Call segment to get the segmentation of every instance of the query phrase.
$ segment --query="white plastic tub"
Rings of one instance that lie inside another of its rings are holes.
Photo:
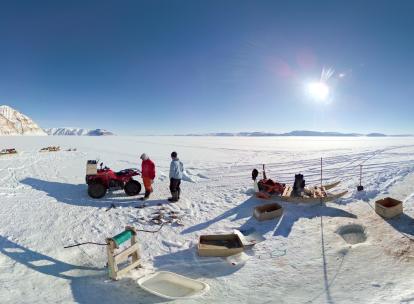
[[[209,285],[205,283],[195,280],[170,272],[160,271],[143,277],[137,280],[138,285],[143,289],[155,295],[168,299],[180,299],[201,296],[209,290]]]

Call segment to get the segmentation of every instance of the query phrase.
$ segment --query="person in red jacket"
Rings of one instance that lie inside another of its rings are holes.
[[[144,186],[145,190],[145,194],[143,198],[140,199],[142,200],[147,200],[149,197],[151,192],[153,192],[152,184],[155,177],[155,165],[153,161],[149,159],[148,155],[144,152],[141,156],[142,163],[141,168],[142,166],[141,172]]]

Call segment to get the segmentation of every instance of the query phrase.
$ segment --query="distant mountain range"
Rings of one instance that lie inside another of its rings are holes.
[[[0,136],[30,135],[31,136],[37,135],[70,136],[105,136],[113,135],[115,134],[104,129],[93,129],[95,130],[80,128],[52,128],[42,129],[31,119],[29,117],[6,105],[2,105],[0,108]],[[224,132],[200,134],[187,134],[183,136],[231,136],[254,137],[287,136],[315,136],[348,137],[358,137],[362,136],[373,137],[384,137],[389,136],[393,137],[414,136],[409,134],[399,135],[387,135],[380,133],[372,133],[366,134],[352,133],[326,132],[303,130],[296,130],[286,133],[251,132],[246,132],[228,133]]]
[[[111,132],[103,129],[95,129],[95,130],[76,128],[55,128],[43,129],[36,124],[32,119],[9,106],[3,104],[0,108],[0,136],[11,136],[22,135],[35,136],[58,135],[66,135],[89,136],[100,136],[115,135]]]
[[[282,136],[315,136],[336,137],[359,137],[363,136],[372,137],[385,137],[389,136],[393,137],[412,136],[414,135],[388,135],[380,133],[371,133],[367,134],[353,133],[327,132],[313,131],[303,130],[297,130],[286,133],[279,133],[257,132],[243,132],[231,133],[221,132],[217,133],[197,134],[187,134],[184,136],[229,136],[252,137],[259,137]]]
[[[20,135],[39,136],[43,136],[47,135],[35,122],[25,115],[10,107],[6,105],[2,105],[0,108],[0,136],[11,136]]]
[[[48,128],[43,130],[49,135],[56,136],[106,136],[115,135],[111,132],[103,129],[97,129],[93,130],[80,128]]]

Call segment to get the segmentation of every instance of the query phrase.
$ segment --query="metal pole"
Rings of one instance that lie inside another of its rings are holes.
[[[360,183],[358,187],[357,185],[357,191],[363,191],[364,189],[364,187],[362,185],[362,164],[360,164]]]
[[[321,164],[320,179],[320,185],[322,189],[322,172],[323,174],[322,169],[322,156],[321,158]]]

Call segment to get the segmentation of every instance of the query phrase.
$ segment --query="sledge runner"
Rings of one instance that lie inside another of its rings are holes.
[[[171,202],[176,202],[178,201],[180,197],[180,193],[181,189],[180,188],[181,180],[183,176],[184,169],[183,164],[179,159],[177,156],[177,152],[173,151],[171,155],[172,160],[170,166],[170,171],[169,175],[170,179],[170,190],[172,195],[173,196],[167,200]]]
[[[145,153],[143,153],[140,158],[142,161],[141,168],[141,172],[144,186],[145,190],[145,195],[139,200],[147,200],[152,192],[153,192],[152,184],[155,177],[155,165],[153,161],[149,159],[148,155]]]

